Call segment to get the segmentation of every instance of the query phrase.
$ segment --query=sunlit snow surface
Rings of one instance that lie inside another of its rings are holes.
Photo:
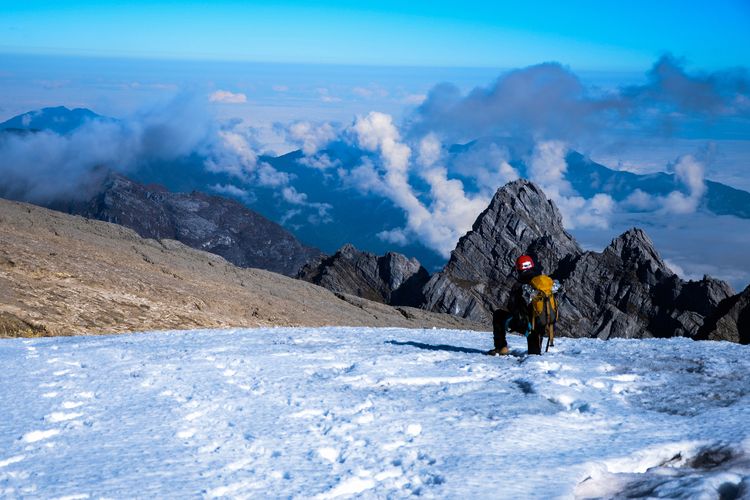
[[[444,498],[531,498],[628,495],[706,498],[750,496],[750,364],[748,346],[685,340],[608,341],[559,339],[551,353],[527,358],[524,338],[511,337],[511,356],[499,358],[480,354],[491,347],[491,334],[441,330],[329,328],[190,331],[112,336],[0,341],[0,497],[130,498],[135,497],[402,497],[414,494]]]

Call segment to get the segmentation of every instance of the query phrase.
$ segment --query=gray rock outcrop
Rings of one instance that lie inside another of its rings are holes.
[[[145,238],[177,240],[190,247],[220,255],[233,264],[242,267],[260,268],[293,277],[307,263],[322,254],[318,249],[303,245],[287,230],[234,200],[197,192],[187,193],[172,193],[159,186],[145,186],[118,175],[111,175],[104,184],[101,192],[89,201],[81,203],[72,202],[55,208],[86,217],[119,224],[132,229]]]
[[[560,334],[577,337],[626,338],[693,336],[702,324],[705,317],[714,310],[720,301],[732,294],[732,290],[725,282],[707,277],[700,281],[683,281],[671,271],[661,258],[645,232],[634,228],[619,236],[601,253],[587,252],[573,260],[567,273],[559,275],[563,289],[560,295]]]
[[[350,244],[346,244],[332,256],[322,258],[317,262],[309,264],[300,271],[298,278],[324,287],[335,292],[354,295],[390,305],[407,306],[418,306],[423,302],[422,289],[429,278],[429,274],[417,259],[410,259],[399,253],[390,252],[382,256],[360,251]]]
[[[582,250],[570,234],[563,228],[561,215],[556,207],[535,184],[525,180],[517,180],[498,190],[487,209],[479,215],[470,231],[460,239],[443,271],[433,276],[425,287],[425,308],[448,313],[486,323],[493,310],[507,302],[509,291],[515,279],[514,260],[521,254],[532,254],[546,274],[555,274],[560,266],[565,267],[571,259],[580,255]]]
[[[750,344],[750,285],[745,290],[738,294],[723,300],[712,314],[708,316],[695,337],[698,340],[723,340],[745,344]]]
[[[659,255],[648,236],[641,229],[631,229],[617,238],[602,252],[583,252],[576,242],[564,229],[559,211],[537,186],[525,180],[517,180],[498,190],[489,207],[479,216],[470,232],[460,240],[444,270],[433,277],[426,286],[424,307],[430,310],[450,313],[488,324],[494,309],[506,306],[509,291],[515,280],[514,260],[521,254],[529,254],[541,265],[542,271],[561,281],[562,289],[558,296],[560,307],[559,334],[572,337],[626,338],[694,336],[707,316],[713,313],[721,301],[731,296],[733,292],[725,282],[707,277],[700,281],[683,281],[671,271]]]

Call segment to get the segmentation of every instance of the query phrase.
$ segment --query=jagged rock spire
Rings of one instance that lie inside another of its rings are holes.
[[[478,216],[470,232],[460,239],[445,269],[430,280],[425,289],[426,307],[433,310],[466,316],[478,321],[485,321],[492,309],[507,300],[507,294],[513,282],[515,258],[523,254],[531,254],[539,266],[548,274],[554,274],[565,257],[581,255],[582,251],[571,235],[564,229],[560,212],[537,185],[525,179],[519,179],[505,185],[497,191],[487,209]]]
[[[434,311],[447,312],[489,324],[493,309],[505,306],[510,289],[515,281],[513,263],[517,256],[524,253],[532,254],[547,273],[561,280],[559,331],[561,335],[580,337],[611,337],[694,336],[705,316],[713,312],[718,304],[733,293],[726,283],[709,278],[696,282],[684,282],[670,270],[644,231],[634,227],[616,238],[603,252],[583,252],[575,240],[564,229],[559,211],[537,185],[525,180],[517,180],[498,190],[490,205],[477,219],[471,231],[460,240],[444,270],[432,277],[425,287],[425,307]]]

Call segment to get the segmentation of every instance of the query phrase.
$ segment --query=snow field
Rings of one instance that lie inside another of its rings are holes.
[[[480,354],[491,347],[491,334],[459,331],[355,328],[279,329],[185,331],[113,336],[0,341],[0,409],[0,497],[90,498],[159,497],[296,497],[305,498],[426,496],[444,498],[583,498],[635,493],[703,498],[750,494],[750,378],[747,346],[680,339],[623,341],[557,339],[554,351],[542,356],[525,357],[525,338],[510,337],[511,357],[488,357]]]

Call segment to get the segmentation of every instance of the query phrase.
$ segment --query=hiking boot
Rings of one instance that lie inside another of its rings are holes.
[[[509,347],[505,346],[499,349],[496,348],[489,351],[485,354],[492,356],[502,356],[510,354],[508,348]]]

